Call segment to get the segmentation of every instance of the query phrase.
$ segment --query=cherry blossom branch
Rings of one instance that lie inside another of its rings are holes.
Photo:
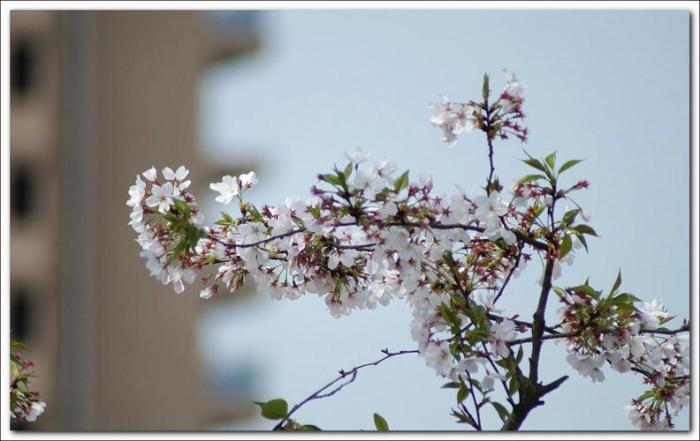
[[[283,205],[258,208],[244,201],[243,194],[258,182],[254,172],[223,178],[209,187],[219,193],[215,200],[225,205],[237,200],[242,214],[238,220],[227,214],[211,228],[203,227],[204,218],[189,190],[188,169],[162,169],[163,181],[154,167],[140,174],[129,191],[130,222],[151,275],[180,293],[204,270],[202,298],[208,299],[222,290],[233,292],[249,278],[277,299],[295,299],[312,292],[323,296],[329,312],[335,316],[387,304],[395,297],[405,298],[415,313],[410,332],[427,364],[441,377],[459,380],[456,406],[452,415],[480,431],[482,427],[480,408],[491,402],[504,420],[503,430],[518,430],[530,411],[543,404],[542,398],[567,380],[565,375],[547,385],[539,380],[542,347],[547,340],[568,339],[567,362],[583,376],[595,382],[605,379],[600,367],[606,362],[617,372],[640,371],[650,389],[633,401],[631,420],[642,428],[670,428],[673,415],[688,402],[687,349],[674,334],[690,331],[686,322],[678,329],[657,328],[670,318],[661,301],[643,302],[632,294],[618,291],[620,275],[607,297],[587,284],[561,290],[552,284],[564,263],[572,264],[576,249],[587,246],[584,235],[597,236],[582,208],[568,210],[556,221],[555,204],[573,191],[589,187],[585,179],[559,192],[556,185],[561,173],[581,161],[573,158],[556,167],[556,151],[541,160],[530,156],[522,162],[539,171],[517,180],[510,203],[502,199],[502,187],[495,175],[494,140],[512,135],[525,142],[528,130],[522,126],[523,83],[507,71],[505,88],[489,102],[489,77],[485,74],[481,102],[453,102],[446,98],[432,106],[431,124],[442,129],[444,142],[454,143],[458,134],[476,129],[486,134],[489,168],[485,193],[472,198],[461,192],[448,197],[435,196],[431,177],[410,181],[408,170],[396,177],[396,165],[385,159],[364,168],[367,156],[361,149],[347,154],[348,165],[317,176],[321,184],[312,186],[312,200],[287,199]],[[530,259],[529,245],[543,261],[541,288],[532,322],[517,320],[519,313],[492,314],[493,305],[503,296],[522,260]],[[357,379],[359,370],[398,355],[419,351],[390,352],[385,348],[383,358],[347,370],[290,409],[282,399],[262,404],[264,417],[284,418],[274,430],[305,430],[291,417],[307,402],[333,396]],[[559,311],[561,322],[548,326],[544,315],[553,289],[567,305]],[[489,395],[497,377],[513,410],[507,411]],[[523,374],[523,344],[531,344],[528,374]]]
[[[385,356],[377,360],[356,366],[349,370],[340,370],[337,377],[292,407],[285,417],[272,429],[276,431],[282,430],[285,424],[296,411],[309,402],[318,399],[330,397],[338,392],[348,385],[355,381],[359,370],[371,366],[376,366],[388,359],[401,355],[410,354],[418,354],[419,350],[403,350],[395,352],[390,352],[387,348],[381,351]],[[347,379],[347,381],[340,383],[343,379]],[[330,389],[330,392],[325,392]]]

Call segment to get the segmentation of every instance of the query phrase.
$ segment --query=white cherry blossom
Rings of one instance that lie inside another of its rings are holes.
[[[214,199],[218,202],[225,205],[229,204],[239,193],[239,184],[237,178],[227,175],[223,177],[221,182],[217,183],[211,183],[210,188],[215,191],[221,194]]]
[[[158,211],[165,214],[173,203],[174,191],[174,186],[169,182],[167,182],[161,186],[156,184],[152,185],[151,194],[145,201],[148,206],[153,208],[157,207]]]

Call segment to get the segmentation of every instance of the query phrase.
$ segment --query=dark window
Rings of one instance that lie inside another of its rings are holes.
[[[34,208],[34,177],[29,167],[25,163],[14,167],[11,176],[11,211],[14,217],[19,220],[25,220],[30,217]]]
[[[29,325],[31,321],[31,307],[29,297],[29,292],[25,286],[20,285],[11,289],[10,316],[10,336],[12,340],[17,340],[25,343],[30,336]]]
[[[31,41],[25,37],[16,37],[17,41],[13,42],[11,53],[11,73],[10,73],[12,93],[19,98],[23,98],[27,96],[29,91],[35,86],[36,76],[36,52]]]

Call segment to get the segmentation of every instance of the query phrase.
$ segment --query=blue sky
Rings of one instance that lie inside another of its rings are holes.
[[[589,242],[591,254],[578,253],[575,267],[566,267],[559,284],[576,284],[590,276],[592,285],[609,288],[621,268],[624,289],[644,299],[663,298],[671,312],[682,317],[689,313],[689,15],[682,11],[291,11],[264,13],[262,23],[263,48],[253,56],[214,68],[206,75],[201,87],[201,142],[208,157],[228,163],[256,164],[261,183],[250,196],[254,202],[280,202],[288,195],[306,196],[316,174],[344,161],[343,152],[358,146],[372,153],[374,160],[389,156],[402,169],[432,174],[437,190],[451,192],[457,184],[474,194],[484,182],[487,171],[483,138],[477,134],[462,137],[454,148],[441,143],[439,131],[429,125],[427,104],[443,94],[460,101],[478,97],[483,72],[491,73],[494,89],[501,88],[503,68],[514,70],[527,86],[525,109],[531,134],[526,150],[537,157],[556,150],[560,158],[582,158],[586,160],[570,172],[571,179],[587,178],[592,187],[576,199],[592,216],[592,224],[602,237]],[[263,294],[254,300],[216,304],[199,330],[204,352],[224,365],[254,358],[264,379],[255,390],[258,400],[281,396],[295,403],[332,378],[337,370],[378,358],[380,348],[405,349],[414,347],[409,332],[410,311],[400,300],[376,311],[357,312],[348,318],[332,319],[316,295],[293,302],[274,302]],[[372,429],[372,412],[384,414],[392,428],[412,430],[461,430],[448,413],[455,400],[452,392],[438,388],[443,382],[419,358],[408,355],[362,373],[355,383],[333,398],[311,404],[298,413],[299,419],[329,429]],[[598,385],[577,376],[564,361],[564,349],[550,344],[543,359],[543,378],[552,379],[569,372],[573,377],[533,412],[523,428],[534,430],[632,430],[621,408],[642,391],[640,377],[607,371],[608,381]],[[536,299],[538,265],[533,262],[527,274],[516,282],[503,304],[509,312],[530,316]],[[510,141],[496,145],[497,175],[507,184],[527,173],[521,143]],[[270,422],[250,421],[235,427],[268,428]],[[687,412],[678,419],[679,428],[688,428]],[[492,428],[498,424],[495,413],[490,418]],[[548,307],[552,317],[559,305]]]

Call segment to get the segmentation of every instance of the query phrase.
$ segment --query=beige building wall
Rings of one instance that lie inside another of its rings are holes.
[[[25,163],[35,172],[37,209],[25,220],[13,220],[11,229],[12,291],[26,284],[32,306],[24,320],[32,329],[28,344],[32,347],[39,377],[36,384],[48,403],[47,412],[33,428],[52,429],[196,429],[235,416],[236,408],[213,401],[205,386],[194,335],[199,303],[195,290],[180,296],[147,275],[128,222],[129,209],[124,203],[136,173],[150,167],[188,165],[193,175],[206,174],[206,166],[197,162],[197,91],[199,76],[210,63],[254,50],[257,39],[249,33],[232,38],[215,34],[199,12],[94,12],[84,11],[54,12],[12,11],[11,45],[27,37],[37,46],[41,83],[34,101],[12,99],[11,142],[13,170]]]
[[[60,300],[55,287],[57,282],[56,241],[58,225],[58,190],[55,184],[58,180],[59,171],[55,167],[58,139],[57,131],[59,58],[55,38],[57,30],[55,21],[50,13],[36,12],[32,17],[17,14],[11,22],[13,70],[11,102],[12,110],[10,118],[11,130],[10,173],[14,196],[10,201],[11,211],[11,309],[18,312],[10,325],[12,338],[20,338],[32,347],[32,351],[22,355],[35,361],[38,376],[32,386],[41,392],[48,402],[56,398],[55,377],[58,363],[57,306]],[[30,317],[41,318],[30,324]]]

